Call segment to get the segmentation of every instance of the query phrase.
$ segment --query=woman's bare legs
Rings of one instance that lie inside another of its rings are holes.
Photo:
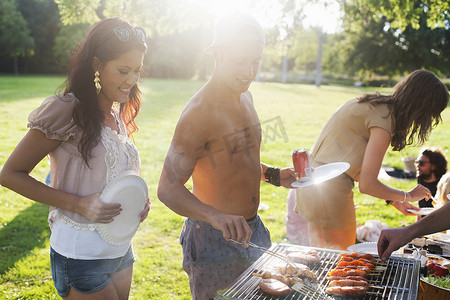
[[[94,293],[87,294],[81,293],[72,288],[70,290],[68,295],[63,299],[70,300],[124,300],[128,299],[131,286],[133,268],[133,264],[131,266],[125,269],[111,275],[111,282],[104,288]]]

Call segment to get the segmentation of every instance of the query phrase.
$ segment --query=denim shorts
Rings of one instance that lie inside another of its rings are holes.
[[[74,288],[78,292],[87,294],[96,292],[107,286],[111,280],[110,276],[114,273],[118,272],[127,268],[133,264],[135,260],[133,251],[131,245],[126,254],[122,257],[111,259],[85,260],[73,259],[60,255],[52,248],[50,248],[50,257],[51,261],[52,277],[59,296],[64,297],[68,295],[70,288]]]

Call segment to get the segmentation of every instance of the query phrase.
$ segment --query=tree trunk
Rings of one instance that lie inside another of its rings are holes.
[[[105,0],[101,0],[99,5],[95,10],[96,14],[101,20],[105,19],[104,11],[106,6]]]
[[[289,43],[288,45],[286,45],[284,57],[283,55],[282,60],[282,77],[281,79],[282,83],[286,83],[287,81],[288,63],[288,56],[289,50],[291,46]]]
[[[315,84],[318,88],[321,84],[322,80],[322,72],[321,68],[322,58],[322,51],[323,37],[323,33],[318,33],[319,36],[318,41],[318,50],[316,64],[316,73]]]
[[[282,83],[286,83],[287,79],[287,55],[284,55],[282,58],[282,76],[281,81]]]
[[[14,57],[13,59],[14,69],[14,73],[17,77],[19,75],[18,64],[18,57]]]

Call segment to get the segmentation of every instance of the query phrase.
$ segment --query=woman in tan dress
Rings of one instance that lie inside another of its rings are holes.
[[[390,144],[394,151],[400,151],[406,146],[416,143],[421,144],[426,140],[432,128],[441,121],[441,113],[447,106],[450,97],[447,88],[433,73],[423,70],[416,70],[396,85],[392,95],[368,94],[345,103],[332,115],[312,147],[310,155],[313,167],[335,162],[344,161],[349,163],[350,167],[343,175],[317,186],[311,186],[297,189],[296,211],[308,221],[309,242],[311,246],[336,249],[345,249],[356,242],[356,218],[352,192],[354,181],[358,181],[360,192],[378,198],[393,201],[392,205],[407,216],[407,209],[416,209],[410,203],[424,198],[429,199],[431,195],[428,189],[420,185],[407,192],[391,188],[378,180],[378,174],[385,154]]]

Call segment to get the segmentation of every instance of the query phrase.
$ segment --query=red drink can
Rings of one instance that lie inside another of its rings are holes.
[[[311,169],[309,159],[309,155],[306,149],[297,149],[299,150],[294,150],[292,156],[294,168],[298,175],[298,180],[300,181],[304,181],[308,180],[311,176]]]

